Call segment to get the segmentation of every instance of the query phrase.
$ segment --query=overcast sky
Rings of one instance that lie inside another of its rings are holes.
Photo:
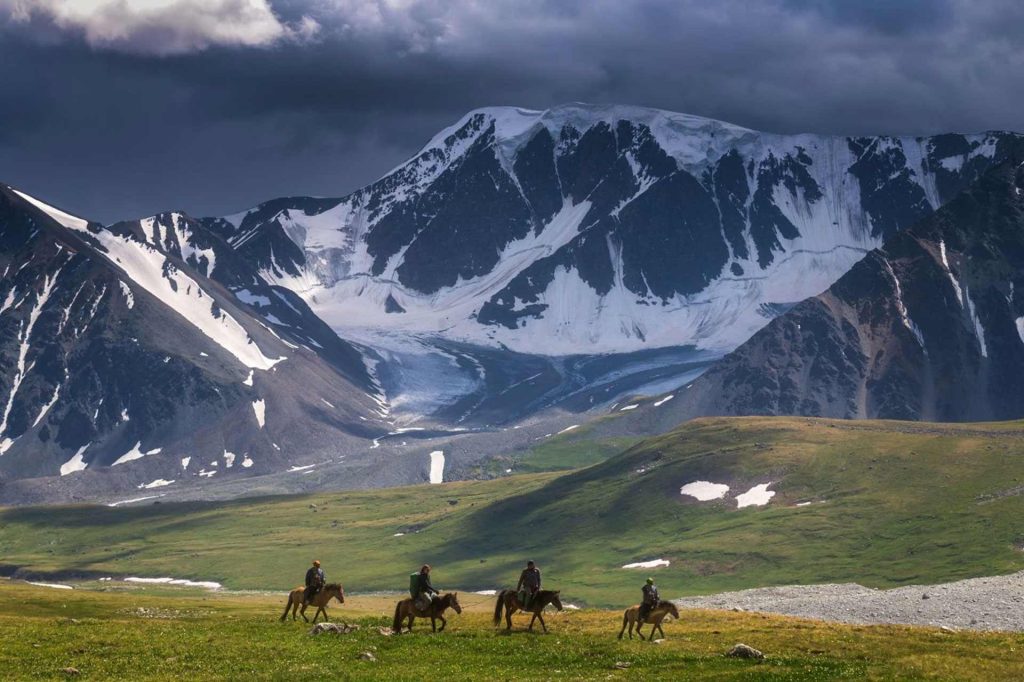
[[[1024,130],[1024,2],[1011,0],[357,0],[0,0],[0,179],[93,220],[110,221],[178,208],[199,216],[230,213],[280,195],[340,196],[376,179],[472,107],[514,105],[540,109],[570,101],[638,104],[712,117],[771,132],[928,134],[941,131]]]

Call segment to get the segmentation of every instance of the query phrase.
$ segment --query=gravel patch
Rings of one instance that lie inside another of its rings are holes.
[[[764,612],[855,624],[904,624],[978,630],[1024,631],[1024,570],[1011,575],[977,578],[936,585],[914,585],[885,590],[872,589],[855,584],[828,584],[761,588],[674,600],[679,607]]]

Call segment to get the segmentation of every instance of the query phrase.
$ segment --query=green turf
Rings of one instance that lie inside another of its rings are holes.
[[[269,596],[196,595],[160,596],[141,590],[96,592],[48,590],[0,581],[0,669],[3,679],[161,680],[280,679],[492,680],[529,679],[664,679],[765,680],[913,679],[1014,680],[1024,665],[1024,635],[1001,633],[946,633],[927,628],[846,626],[759,615],[683,610],[680,622],[665,623],[666,640],[656,644],[618,639],[620,612],[588,610],[547,615],[550,635],[524,633],[525,619],[518,617],[511,635],[494,630],[486,612],[450,613],[447,631],[434,635],[424,621],[417,621],[416,632],[398,637],[381,635],[380,629],[391,624],[383,609],[349,604],[332,607],[333,620],[361,625],[354,634],[309,636],[307,624],[277,621],[279,601]],[[727,658],[723,654],[741,640],[768,654],[763,662]],[[361,660],[368,651],[376,660]]]
[[[672,566],[652,571],[667,597],[772,584],[857,581],[875,587],[934,582],[1024,570],[1024,423],[958,426],[766,418],[697,420],[670,434],[648,440],[595,466],[568,473],[527,474],[486,481],[203,504],[165,504],[126,508],[63,507],[0,510],[0,562],[33,570],[180,577],[220,581],[233,588],[285,588],[298,583],[310,559],[321,558],[331,578],[342,580],[350,592],[404,588],[408,573],[425,561],[435,565],[435,582],[470,590],[502,587],[513,582],[526,557],[540,562],[548,586],[562,588],[569,602],[610,607],[635,600],[646,572],[618,568],[628,562],[665,557]],[[734,493],[771,480],[776,494],[767,507],[737,510],[733,501],[696,502],[679,494],[681,484],[702,479],[730,484]]]

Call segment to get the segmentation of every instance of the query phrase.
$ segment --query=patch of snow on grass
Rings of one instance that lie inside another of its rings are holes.
[[[25,581],[30,585],[49,588],[69,590],[74,589],[71,585],[58,584],[44,583],[41,582]]]
[[[646,569],[662,567],[666,567],[670,565],[670,561],[663,559],[652,560],[630,563],[622,566],[623,569]]]
[[[491,589],[487,590],[479,590],[472,593],[486,596],[493,596],[497,594],[497,590]]]
[[[336,410],[335,405],[334,405],[328,401],[322,398],[320,400],[329,407]]]
[[[666,397],[659,400],[654,403],[654,407],[658,407],[666,403],[674,398],[674,395],[670,395]]]
[[[225,450],[223,454],[224,460],[225,458],[226,468],[230,468],[233,467],[236,458],[235,454]]]
[[[84,451],[92,444],[88,443],[80,448],[69,460],[60,467],[60,475],[63,476],[79,471],[85,470],[88,465],[83,460]]]
[[[749,506],[762,506],[767,505],[769,501],[776,493],[767,489],[772,484],[770,482],[762,484],[756,485],[746,492],[736,497],[737,507],[742,508]]]
[[[434,484],[442,483],[443,479],[443,472],[445,459],[443,451],[437,450],[430,453],[429,483]]]
[[[296,472],[303,471],[311,469],[316,466],[315,464],[313,465],[297,466],[293,466],[286,471],[290,472]]]
[[[255,416],[261,430],[265,424],[265,401],[262,399],[253,401],[252,405]]]
[[[187,469],[191,460],[191,457],[185,457],[181,459],[181,465],[182,469]]]
[[[635,409],[639,407],[639,404],[632,404],[623,407],[618,410],[621,411],[627,411]]]
[[[144,584],[161,584],[190,587],[196,587],[214,590],[222,589],[222,584],[212,581],[195,581],[184,579],[176,579],[168,577],[155,578],[127,577],[122,580],[125,582]]]
[[[723,498],[729,490],[729,486],[725,484],[719,484],[707,481],[695,481],[684,485],[680,489],[680,494],[687,495],[693,497],[700,501],[708,501]]]
[[[139,459],[145,456],[158,454],[161,452],[161,448],[157,448],[144,452],[140,450],[141,440],[130,450],[115,460],[111,466],[116,466],[131,461]]]
[[[558,435],[560,435],[571,431],[576,429],[580,426],[578,425],[572,425],[558,432]]]
[[[139,497],[115,502],[106,504],[109,507],[116,507],[152,499],[163,497],[162,493],[161,495],[155,495]]]
[[[243,456],[243,460],[240,465],[244,468],[249,468],[253,466],[254,462],[249,456],[248,454]]]

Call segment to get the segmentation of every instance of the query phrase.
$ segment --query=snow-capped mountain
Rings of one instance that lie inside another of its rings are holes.
[[[326,328],[294,293],[269,286],[227,244],[184,215],[170,214],[106,228],[66,213],[15,190],[0,185],[0,403],[0,485],[5,496],[28,491],[60,476],[65,490],[99,491],[160,485],[177,480],[272,472],[300,460],[384,433],[382,400],[357,351]],[[232,288],[210,278],[214,273]]]
[[[265,484],[268,492],[324,486],[351,487],[427,481],[435,449],[445,452],[444,477],[470,475],[482,457],[523,448],[599,413],[626,394],[650,394],[691,382],[709,365],[801,300],[825,290],[866,254],[937,209],[1013,152],[1021,139],[1013,133],[857,138],[765,134],[712,120],[650,109],[573,104],[542,112],[503,107],[474,111],[430,141],[419,154],[368,187],[342,198],[283,197],[231,216],[196,219],[173,212],[104,227],[76,217],[8,187],[0,191],[0,501],[84,496],[186,483],[225,485],[244,495],[246,477],[319,474],[308,486]],[[962,298],[986,335],[985,353],[995,353],[980,285],[972,281]],[[910,317],[930,344],[923,314],[907,302]],[[948,237],[950,271],[960,267],[958,241]],[[733,402],[737,410],[771,411],[753,398]],[[661,421],[693,403],[677,398]],[[859,404],[853,415],[882,413]],[[919,416],[948,414],[929,406]],[[849,400],[839,389],[828,400]]]
[[[687,344],[716,353],[733,349],[790,304],[824,290],[862,256],[892,234],[932,212],[1001,158],[1015,135],[1003,133],[925,137],[833,137],[767,134],[712,120],[652,109],[574,104],[541,111],[497,107],[474,111],[430,141],[419,154],[375,183],[342,199],[281,198],[240,214],[204,221],[261,270],[268,281],[291,289],[305,299],[316,314],[342,335],[385,345],[395,335],[440,338],[536,354],[616,353]]]
[[[1024,418],[1024,166],[1006,161],[986,173],[981,180],[924,221],[887,239],[883,247],[871,252],[825,292],[806,300],[772,322],[685,389],[667,411],[672,422],[698,415],[782,414],[850,418],[880,418],[943,421],[1003,420]]]

